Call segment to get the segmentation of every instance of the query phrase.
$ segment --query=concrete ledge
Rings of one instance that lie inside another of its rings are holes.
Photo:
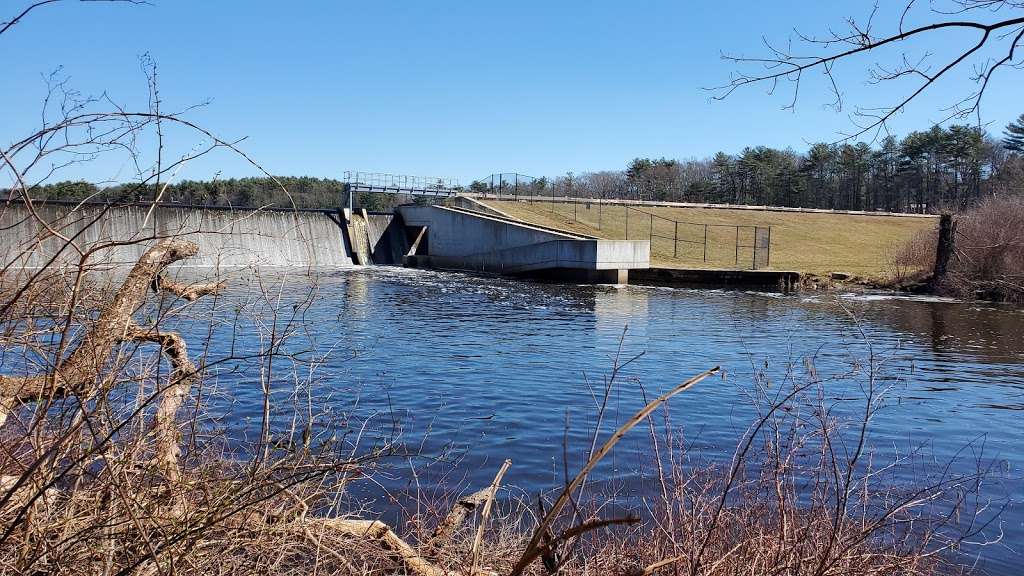
[[[553,198],[541,196],[529,197],[525,196],[511,197],[497,197],[492,195],[482,194],[462,193],[463,196],[487,200],[544,203],[586,203],[603,204],[607,206],[621,205],[655,207],[667,207],[754,211],[767,212],[790,212],[828,214],[839,214],[867,216],[922,218],[938,219],[939,215],[931,214],[852,210],[756,205],[695,203],[684,202],[639,200],[560,197]]]
[[[650,268],[645,270],[634,270],[631,275],[632,283],[641,285],[664,286],[730,288],[740,288],[790,292],[799,289],[801,274],[795,271],[691,269]]]

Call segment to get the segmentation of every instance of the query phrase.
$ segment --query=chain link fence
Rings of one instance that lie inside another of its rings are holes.
[[[673,260],[689,266],[726,267],[757,270],[770,268],[771,259],[771,226],[739,225],[696,222],[679,220],[653,213],[644,207],[615,200],[575,195],[572,185],[563,180],[558,183],[517,173],[497,173],[472,183],[468,190],[485,198],[529,202],[556,215],[601,231],[603,237],[617,239],[645,239],[650,241],[652,256]]]

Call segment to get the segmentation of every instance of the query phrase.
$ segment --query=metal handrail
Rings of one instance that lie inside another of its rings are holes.
[[[430,191],[454,193],[462,189],[457,178],[422,176],[370,172],[350,171],[344,171],[344,180],[347,185],[359,190],[384,191]]]

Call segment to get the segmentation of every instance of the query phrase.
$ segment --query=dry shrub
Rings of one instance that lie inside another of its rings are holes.
[[[944,575],[969,571],[957,563],[956,553],[965,541],[986,542],[987,531],[997,542],[1000,530],[991,523],[998,517],[998,505],[978,491],[979,482],[991,475],[989,464],[969,458],[959,462],[928,463],[928,455],[912,451],[887,459],[880,458],[869,442],[871,424],[889,390],[880,371],[886,359],[870,357],[855,378],[863,395],[844,408],[825,391],[839,382],[819,379],[812,364],[804,374],[789,374],[781,387],[761,373],[754,384],[754,403],[759,415],[739,439],[730,464],[700,465],[698,455],[688,454],[681,437],[676,437],[666,413],[664,430],[651,429],[659,475],[650,492],[661,496],[645,505],[647,521],[633,528],[608,528],[574,549],[565,545],[556,558],[566,562],[564,574],[679,574],[702,575],[771,574]],[[599,496],[595,494],[588,521],[609,516]]]
[[[85,260],[72,269],[25,270],[0,276],[0,384],[3,421],[0,425],[0,574],[308,573],[310,567],[339,565],[338,555],[318,558],[304,511],[335,507],[346,483],[353,475],[367,475],[388,446],[364,449],[351,440],[328,442],[310,429],[315,413],[297,409],[291,429],[276,425],[251,444],[226,434],[206,405],[217,394],[217,362],[248,362],[259,371],[251,378],[269,391],[271,382],[290,381],[295,395],[301,395],[308,383],[290,376],[319,359],[297,360],[287,344],[298,328],[296,310],[304,309],[307,300],[294,309],[270,289],[244,300],[235,298],[235,331],[244,331],[264,347],[214,359],[188,349],[181,339],[171,347],[152,346],[177,326],[189,326],[205,316],[210,327],[209,309],[197,311],[177,298],[148,298],[107,308],[130,290],[138,267],[121,282],[89,282],[94,272]],[[74,355],[107,334],[93,335],[106,318],[114,318],[123,332],[108,351],[101,347],[91,366],[92,374],[68,368]],[[143,276],[143,293],[175,291],[189,301],[200,297],[200,284],[179,284],[167,278],[151,282]],[[39,375],[51,375],[53,382],[27,397],[23,387]],[[196,385],[185,391],[184,406],[168,401],[184,379]],[[160,246],[188,247],[188,243],[170,238],[154,244],[147,254],[158,254]],[[199,361],[184,375],[176,353]],[[170,436],[177,447],[169,452],[161,442]],[[169,406],[171,420],[165,426],[160,411]],[[243,319],[250,314],[260,314],[251,327]],[[286,313],[267,312],[273,306],[287,309]],[[322,537],[335,547],[345,547],[329,537]],[[144,319],[148,329],[132,328]],[[210,333],[201,351],[216,337]],[[216,292],[201,292],[212,300]]]
[[[968,211],[956,217],[957,231],[955,239],[956,250],[949,264],[948,276],[938,288],[942,293],[965,298],[980,298],[1005,301],[1024,301],[1024,194],[990,196]],[[890,261],[891,279],[898,285],[919,282],[929,276],[934,268],[938,235],[937,229],[919,232],[909,241],[895,250]]]
[[[893,247],[890,251],[889,262],[890,281],[897,286],[902,286],[920,281],[929,275],[934,267],[938,234],[937,228],[916,233],[907,243]]]
[[[1024,301],[1024,194],[989,197],[967,213],[958,218],[956,245],[956,253],[951,263],[949,287],[958,294],[1010,301]]]

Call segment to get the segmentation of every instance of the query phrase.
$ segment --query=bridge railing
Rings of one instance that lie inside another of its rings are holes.
[[[359,192],[379,192],[386,193],[420,195],[424,194],[449,195],[458,193],[461,189],[458,180],[453,178],[405,175],[384,173],[347,171],[344,174],[344,181],[351,190]]]

